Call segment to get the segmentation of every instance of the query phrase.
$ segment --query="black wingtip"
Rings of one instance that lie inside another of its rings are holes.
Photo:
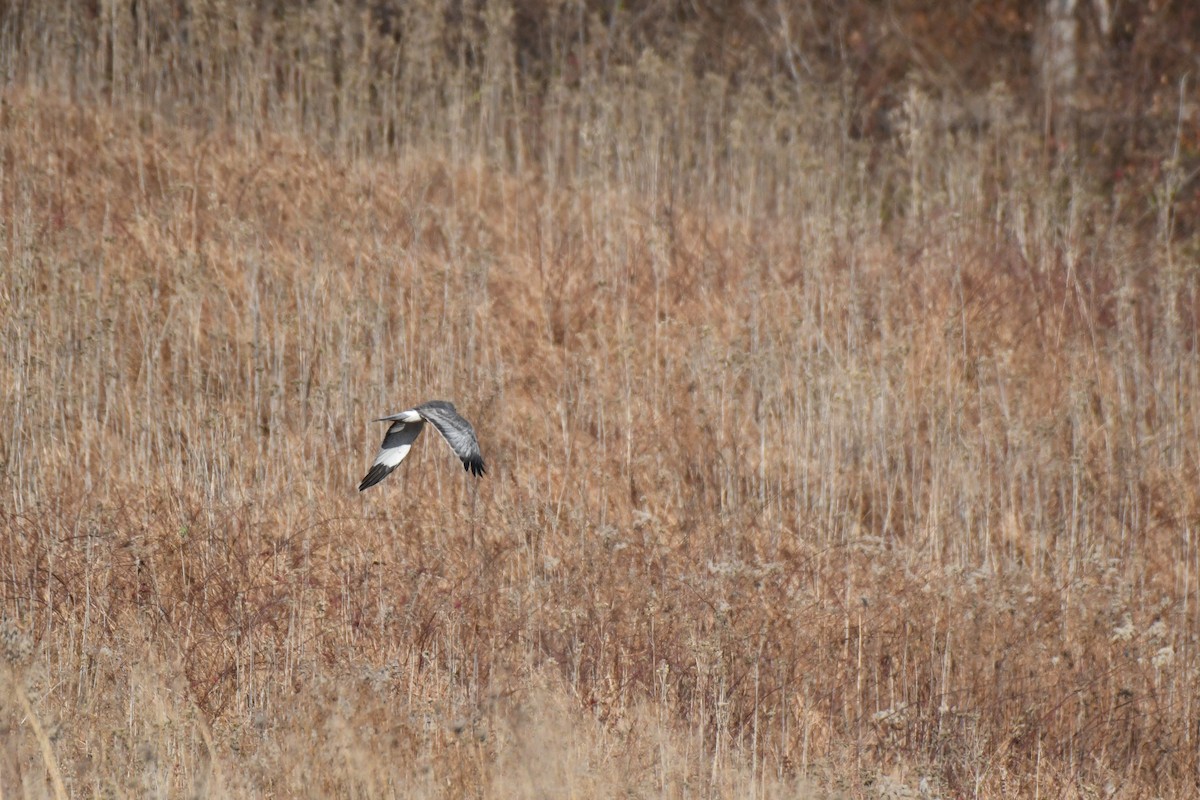
[[[486,468],[481,457],[476,457],[463,460],[464,470],[469,472],[478,478],[486,473]]]
[[[380,464],[375,464],[360,483],[358,488],[360,492],[382,481],[393,469]]]

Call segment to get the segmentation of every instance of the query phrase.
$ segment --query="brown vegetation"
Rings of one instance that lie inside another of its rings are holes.
[[[964,79],[959,96],[893,71],[847,73],[833,46],[801,77],[778,5],[746,6],[722,28],[704,11],[607,18],[582,6],[160,3],[0,3],[0,733],[0,792],[5,796],[511,796],[1188,797],[1198,790],[1200,499],[1199,246],[1180,209],[1194,208],[1199,120],[1190,84],[1172,80],[1137,146],[1052,141],[1020,81]],[[477,428],[490,472],[476,483],[431,439],[379,488],[354,491],[383,433],[373,417],[441,396],[455,401]],[[1019,35],[1024,6],[996,4],[969,24]],[[895,99],[885,108],[856,90],[882,81]],[[825,10],[794,36],[827,34],[834,12]],[[850,4],[845,20],[870,32],[869,8]],[[921,9],[906,9],[905,30],[922,31]],[[754,25],[779,34],[752,46]]]

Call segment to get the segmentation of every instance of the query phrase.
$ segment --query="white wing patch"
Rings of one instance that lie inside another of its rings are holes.
[[[419,435],[423,427],[423,423],[394,422],[389,428],[374,463],[394,468],[400,464],[410,451],[413,443]]]
[[[372,465],[382,465],[394,468],[400,464],[411,449],[411,445],[407,444],[394,447],[381,449],[374,461]]]
[[[385,445],[379,449],[379,454],[374,460],[374,464],[382,464],[386,467],[396,468],[404,460],[404,456],[408,456],[408,451],[413,449],[413,440],[415,436],[402,444],[389,445]],[[397,424],[403,428],[405,423],[401,422]]]

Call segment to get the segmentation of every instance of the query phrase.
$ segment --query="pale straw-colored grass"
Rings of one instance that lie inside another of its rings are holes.
[[[426,3],[399,13],[397,39],[360,11],[325,2],[261,17],[234,4],[188,4],[190,25],[167,24],[173,3],[106,4],[96,19],[71,4],[23,4],[0,31],[0,528],[3,607],[36,641],[24,713],[6,706],[3,796],[56,795],[85,796],[871,796],[1187,796],[1196,786],[1199,383],[1196,270],[1168,223],[1136,226],[1091,174],[1068,159],[1048,165],[1035,126],[1002,87],[981,98],[973,128],[932,95],[910,90],[889,140],[854,140],[837,97],[780,77],[740,85],[692,70],[687,41],[662,53],[604,50],[599,36],[555,39],[544,75],[519,70],[513,21],[498,2],[454,29]],[[478,428],[490,472],[470,482],[438,443],[426,439],[386,483],[361,495],[354,490],[383,432],[373,417],[435,396],[453,399]],[[1166,165],[1163,203],[1179,177]]]

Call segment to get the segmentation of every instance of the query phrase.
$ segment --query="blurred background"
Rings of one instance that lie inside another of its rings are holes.
[[[18,796],[448,796],[1191,797],[1198,789],[1200,437],[1200,193],[1200,11],[1183,2],[607,2],[50,2],[0,2],[0,684],[0,791]],[[490,470],[476,482],[429,432],[386,483],[356,492],[384,432],[375,418],[434,398],[451,400],[475,426]]]

